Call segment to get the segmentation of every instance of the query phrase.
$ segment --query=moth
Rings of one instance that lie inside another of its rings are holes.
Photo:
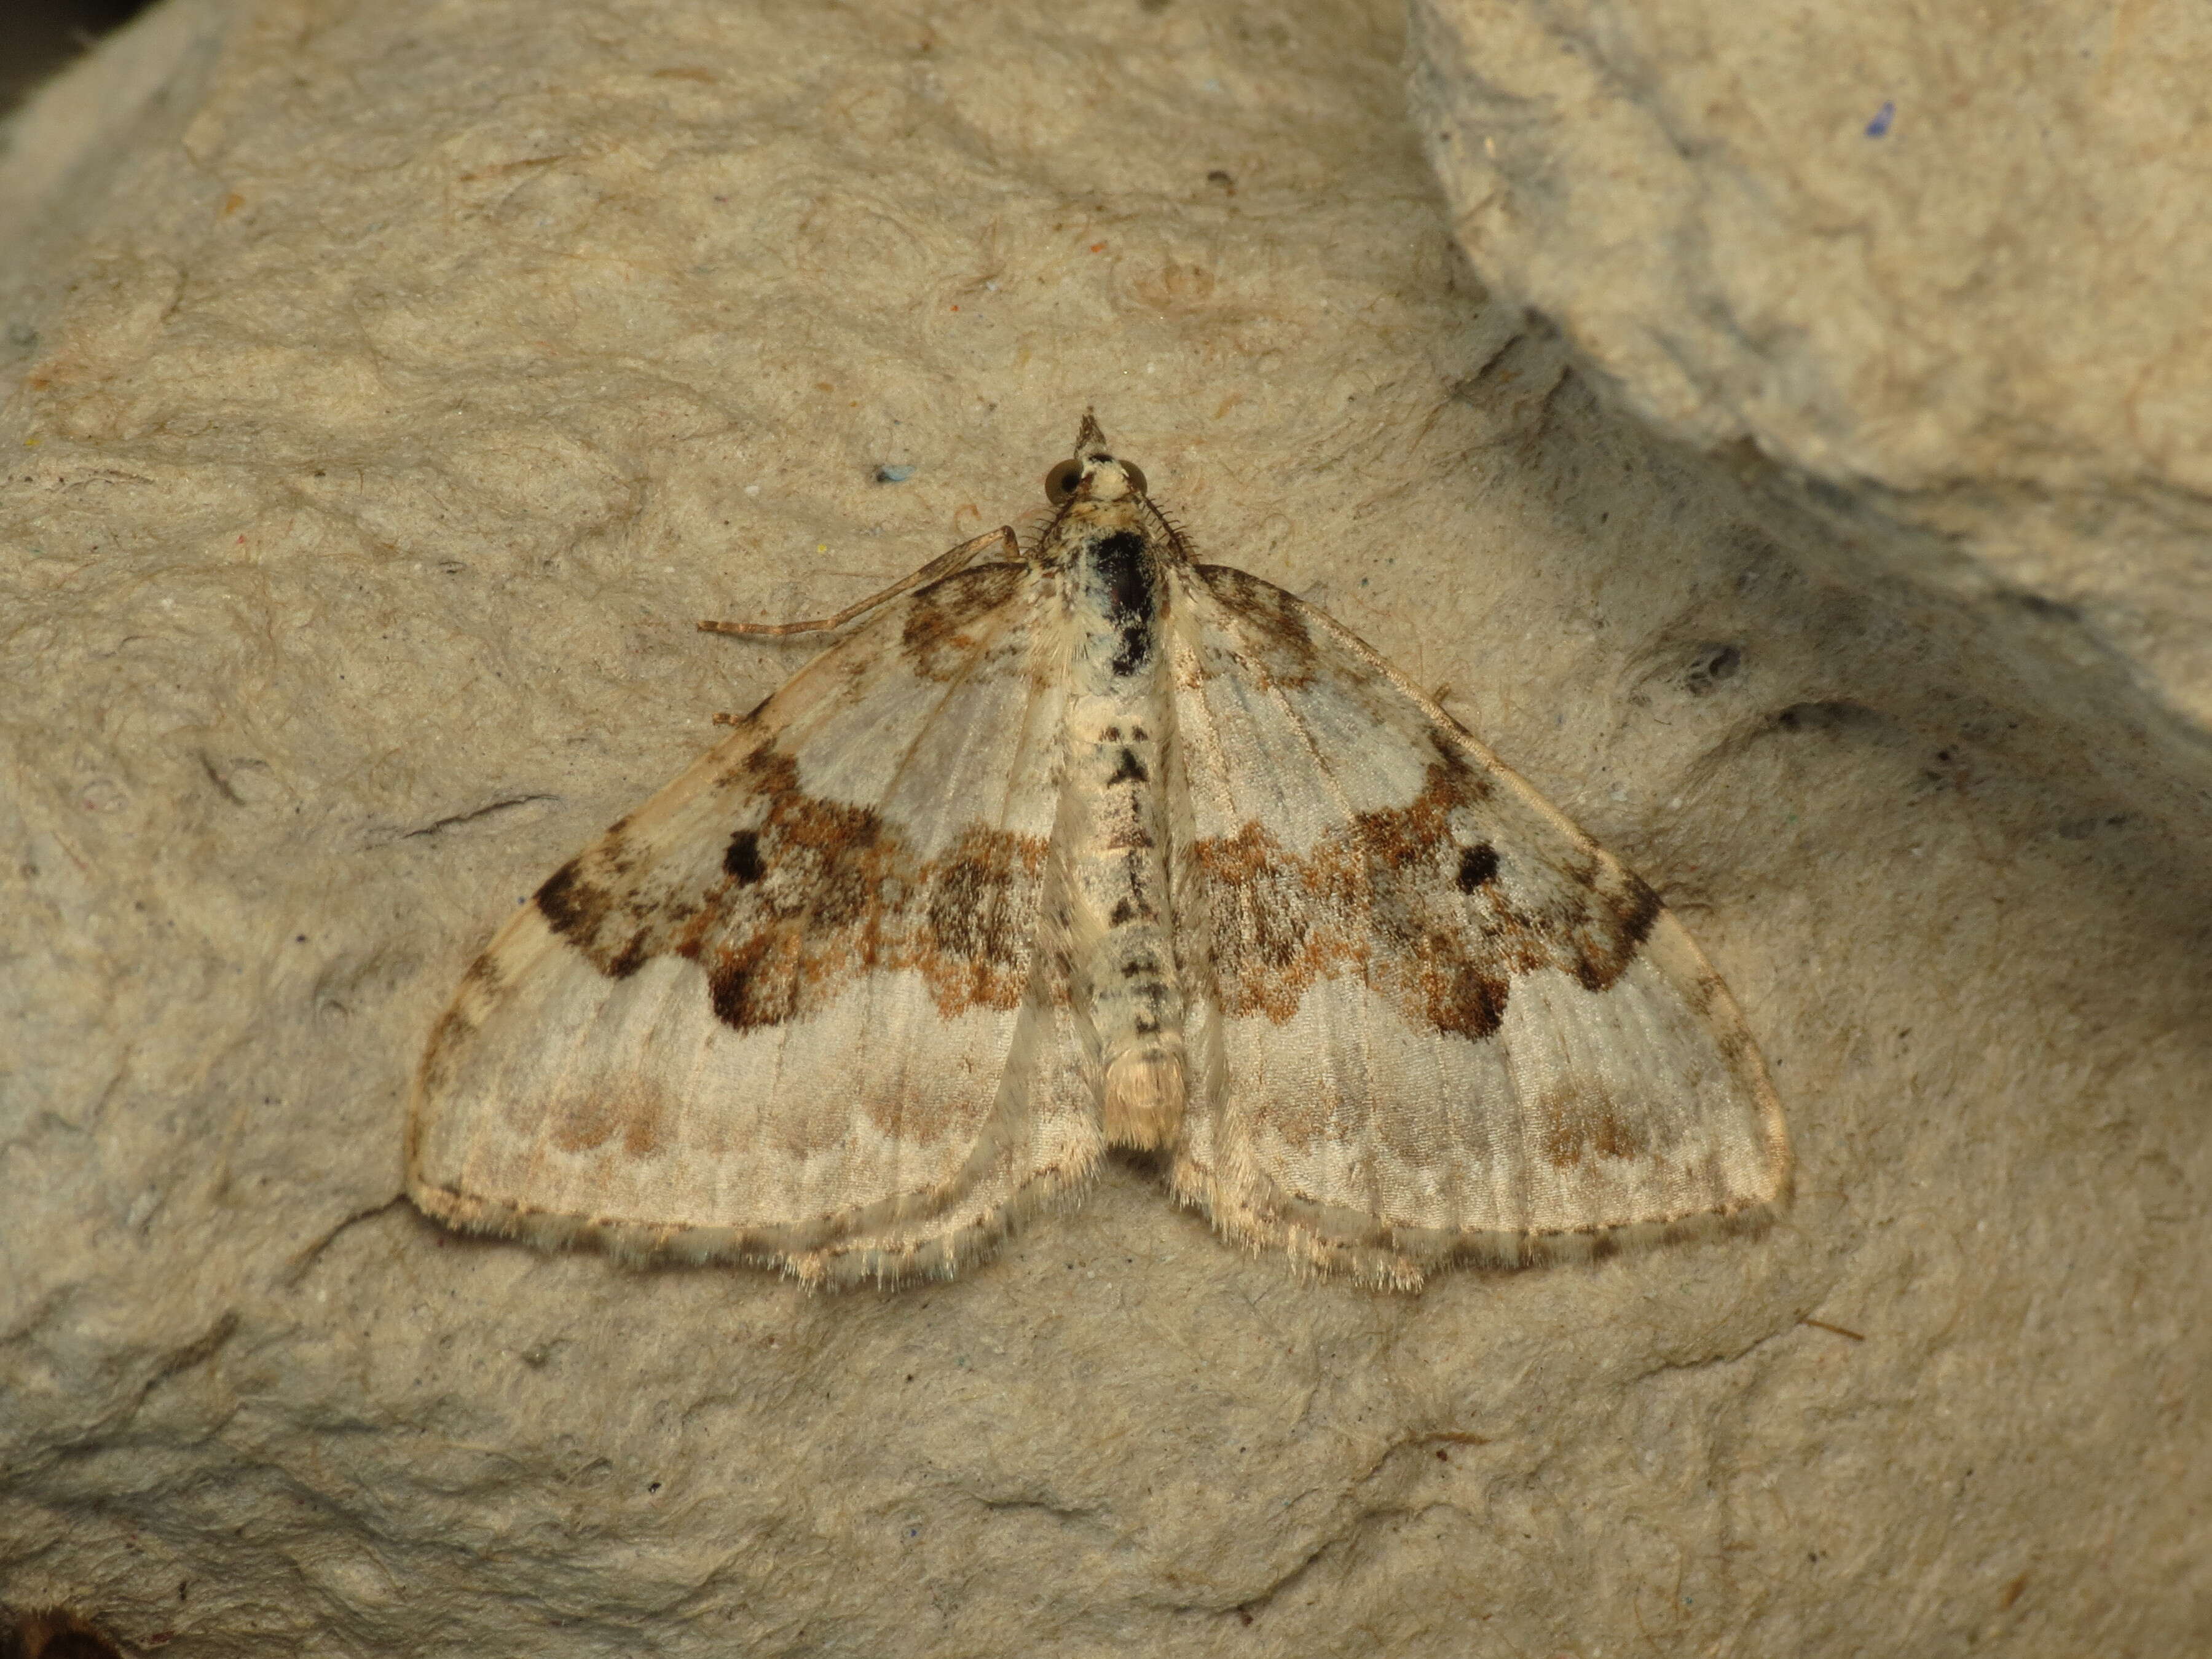
[[[1374,652],[1314,606],[1238,568],[1203,563],[1087,415],[1071,456],[1047,475],[1051,520],[1026,550],[1009,528],[964,543],[887,592],[818,623],[701,625],[738,634],[823,630],[874,614],[734,726],[717,748],[550,877],[469,970],[422,1057],[409,1108],[404,1159],[413,1201],[441,1223],[553,1246],[590,1242],[626,1256],[761,1263],[819,1285],[950,1275],[1041,1202],[1075,1194],[1112,1147],[1142,1155],[1231,1242],[1376,1285],[1411,1290],[1449,1261],[1522,1265],[1759,1220],[1786,1200],[1790,1168],[1779,1101],[1731,995],[1657,897]]]

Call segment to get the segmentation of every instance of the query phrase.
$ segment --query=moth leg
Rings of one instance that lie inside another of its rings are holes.
[[[825,618],[776,623],[703,620],[697,624],[700,630],[725,635],[781,636],[836,629],[861,615],[903,593],[957,572],[989,547],[1001,546],[1009,562],[1019,562],[1021,555],[1012,527],[1004,526],[962,544],[882,591]]]

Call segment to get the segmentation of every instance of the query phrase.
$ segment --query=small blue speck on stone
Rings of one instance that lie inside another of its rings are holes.
[[[878,466],[874,474],[875,481],[879,483],[899,483],[906,482],[915,475],[916,467],[908,465],[885,465]]]
[[[1880,138],[1887,136],[1891,130],[1895,114],[1894,101],[1886,100],[1864,129],[1865,136],[1870,138]]]

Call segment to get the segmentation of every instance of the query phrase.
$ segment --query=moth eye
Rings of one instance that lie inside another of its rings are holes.
[[[1144,473],[1135,464],[1122,460],[1120,465],[1134,492],[1144,494],[1147,492],[1147,483]]]
[[[1082,476],[1082,466],[1079,461],[1070,459],[1057,464],[1045,475],[1045,489],[1049,501],[1055,506],[1064,505],[1071,497]]]

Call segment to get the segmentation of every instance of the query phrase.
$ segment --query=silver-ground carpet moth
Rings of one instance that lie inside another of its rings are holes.
[[[1173,1192],[1233,1242],[1397,1289],[1455,1260],[1514,1266],[1758,1221],[1785,1200],[1790,1168],[1778,1099],[1730,994],[1655,895],[1345,628],[1287,592],[1234,568],[1201,563],[1088,416],[1072,456],[1047,476],[1054,517],[1026,550],[1009,528],[960,546],[886,592],[819,623],[702,625],[735,633],[803,632],[874,615],[743,719],[719,747],[548,878],[469,971],[420,1062],[404,1151],[411,1198],[437,1220],[550,1246],[590,1242],[633,1257],[754,1261],[818,1284],[949,1275],[1041,1202],[1074,1193],[1114,1146],[1151,1155]]]

